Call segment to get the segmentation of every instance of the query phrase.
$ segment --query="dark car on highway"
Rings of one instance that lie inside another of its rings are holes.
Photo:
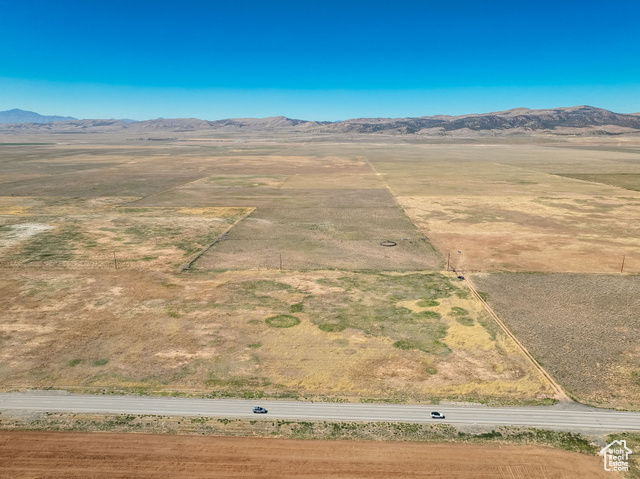
[[[253,409],[253,413],[265,414],[268,412],[265,408],[261,407],[254,407]]]

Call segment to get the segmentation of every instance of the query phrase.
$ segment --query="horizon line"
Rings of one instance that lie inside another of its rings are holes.
[[[603,108],[597,107],[590,105],[583,104],[565,107],[542,108],[516,107],[504,110],[498,110],[475,113],[467,113],[456,115],[441,113],[429,115],[417,116],[365,116],[348,118],[340,120],[310,120],[306,119],[289,117],[285,115],[274,115],[261,117],[241,116],[236,117],[234,116],[215,119],[206,119],[193,116],[177,117],[165,117],[149,118],[140,120],[129,118],[104,118],[96,117],[78,118],[66,115],[52,114],[44,114],[31,110],[24,110],[20,108],[13,108],[5,110],[1,110],[0,113],[5,113],[15,111],[34,114],[45,117],[50,116],[68,117],[70,120],[56,120],[51,122],[67,121],[104,120],[110,120],[141,123],[140,122],[163,120],[194,120],[212,122],[230,120],[262,120],[280,118],[291,120],[306,122],[333,123],[338,123],[353,120],[378,119],[414,119],[437,117],[446,117],[457,118],[478,115],[486,115],[512,112],[518,110],[526,110],[532,112],[544,111],[565,110],[579,108],[588,108],[607,111],[612,113],[624,115],[638,115],[640,112],[626,113],[617,112]]]

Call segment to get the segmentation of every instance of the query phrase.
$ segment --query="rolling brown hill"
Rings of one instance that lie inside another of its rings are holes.
[[[301,132],[438,136],[491,136],[546,134],[616,135],[621,134],[640,133],[640,115],[615,113],[604,109],[588,106],[578,106],[550,109],[533,110],[522,108],[490,113],[454,116],[442,115],[407,118],[363,118],[334,122],[307,121],[279,116],[259,119],[251,118],[240,118],[209,121],[193,118],[171,119],[161,119],[132,122],[117,120],[74,120],[49,123],[13,123],[0,125],[0,132],[50,132],[54,133],[79,132],[101,132],[124,131],[139,132],[162,131],[166,132],[220,130],[245,130],[249,131],[288,130]]]
[[[603,109],[587,106],[537,110],[521,108],[498,112],[457,116],[437,116],[414,118],[388,119],[355,119],[331,124],[324,129],[329,130],[347,132],[370,133],[386,132],[400,134],[445,135],[458,133],[490,132],[506,134],[513,133],[531,133],[535,132],[566,133],[595,132],[608,134],[640,132],[640,118],[634,115],[616,113]]]

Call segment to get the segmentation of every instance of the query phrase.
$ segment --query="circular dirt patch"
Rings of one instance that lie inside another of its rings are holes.
[[[282,328],[287,328],[292,327],[298,325],[301,321],[296,317],[288,315],[278,315],[266,319],[265,322],[273,327]]]

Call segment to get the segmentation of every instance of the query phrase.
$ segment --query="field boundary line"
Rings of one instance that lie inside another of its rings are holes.
[[[444,255],[435,246],[432,241],[422,229],[416,225],[404,207],[399,201],[396,195],[384,178],[383,174],[379,173],[374,166],[366,156],[363,156],[366,162],[379,180],[384,186],[387,191],[388,191],[397,207],[401,210],[404,216],[418,233],[422,235],[426,240],[436,256],[444,266]]]
[[[188,181],[162,191],[158,191],[131,201],[118,205],[118,207],[126,207],[139,201],[142,201],[146,199],[178,189],[190,184],[192,184],[209,178],[209,176],[204,176],[194,180]],[[161,206],[157,208],[162,208]]]
[[[179,269],[178,273],[191,270],[195,262],[203,256],[207,252],[216,244],[224,238],[229,232],[233,228],[239,223],[245,219],[258,209],[254,207],[243,216],[239,218],[226,228],[215,240],[193,256],[189,261],[189,262]]]
[[[572,402],[573,401],[554,378],[550,375],[527,349],[508,328],[493,309],[481,296],[475,288],[470,279],[465,277],[464,281],[467,286],[475,297],[479,300],[489,314],[505,333],[509,337],[511,338],[533,365],[538,372],[550,383],[558,398],[563,401]]]

